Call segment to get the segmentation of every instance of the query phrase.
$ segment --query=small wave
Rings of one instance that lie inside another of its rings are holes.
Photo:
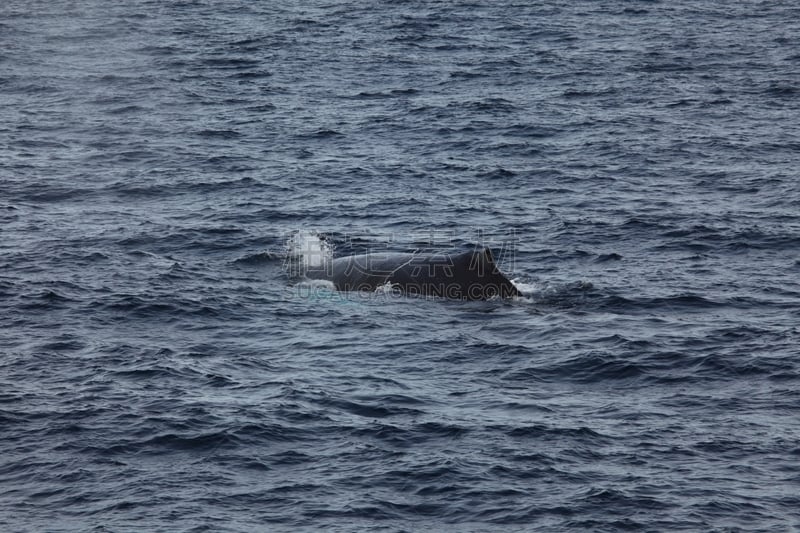
[[[700,311],[728,306],[731,302],[723,302],[698,294],[687,293],[672,296],[652,297],[626,297],[618,295],[607,295],[595,300],[595,305],[603,309],[613,309],[623,313],[647,310],[668,310]]]
[[[449,440],[463,437],[468,433],[469,429],[458,425],[433,422],[419,424],[408,427],[402,427],[389,424],[376,422],[367,426],[363,426],[353,430],[353,435],[360,437],[370,437],[400,447],[405,447],[432,440],[443,439]]]
[[[535,425],[514,427],[495,427],[490,429],[500,430],[504,432],[510,437],[516,438],[553,439],[560,439],[566,437],[573,439],[581,440],[585,439],[594,443],[601,441],[606,441],[611,440],[606,436],[587,427],[555,427],[539,424]]]
[[[230,57],[227,56],[223,57],[208,57],[201,60],[202,64],[208,66],[218,68],[237,68],[257,66],[261,64],[261,60],[241,57]]]
[[[489,180],[502,180],[512,178],[518,174],[515,172],[499,166],[497,168],[490,171],[484,173],[478,174],[478,177]]]
[[[596,90],[585,90],[571,89],[567,90],[563,93],[563,97],[567,99],[572,99],[595,98],[616,94],[618,90],[611,88],[603,88]]]
[[[332,407],[354,414],[358,416],[369,418],[383,418],[401,415],[405,415],[414,416],[423,413],[420,410],[406,407],[402,407],[390,405],[389,402],[361,403],[343,399],[326,399],[320,402],[323,406]]]
[[[79,351],[87,347],[87,344],[78,340],[60,340],[58,341],[46,343],[38,347],[39,350],[49,352]]]
[[[487,99],[456,104],[450,104],[452,105],[470,110],[474,112],[505,113],[510,113],[518,111],[519,107],[512,102],[503,98],[485,98]]]
[[[197,135],[201,137],[212,138],[230,139],[234,139],[239,137],[242,135],[238,132],[233,130],[212,130],[202,130],[197,132]]]
[[[40,309],[54,309],[65,308],[78,300],[76,300],[52,289],[47,289],[37,294],[27,295],[23,298],[24,303],[19,306],[22,309],[27,309],[31,310]]]
[[[612,253],[598,255],[594,262],[601,263],[612,261],[618,261],[624,259],[620,254]]]
[[[108,110],[107,113],[111,115],[120,115],[134,113],[143,113],[146,109],[142,107],[137,105],[126,105],[124,106],[118,107]]]
[[[253,71],[238,72],[232,76],[235,78],[245,80],[250,79],[260,79],[273,76],[273,73],[267,70],[257,70]],[[275,106],[259,106],[265,109],[269,109],[270,110],[275,109]]]
[[[559,131],[555,128],[551,128],[526,124],[514,124],[505,129],[505,134],[511,136],[516,137],[533,138],[535,139],[552,137],[558,134]]]
[[[83,200],[92,198],[97,192],[92,189],[71,188],[65,187],[36,185],[28,188],[21,196],[22,199],[34,202],[42,202],[53,203],[71,199]]]
[[[604,380],[626,380],[643,376],[647,374],[647,369],[644,365],[631,362],[628,358],[600,352],[593,352],[564,361],[517,370],[506,377],[513,381],[528,381],[532,380],[553,381],[572,381],[582,383],[594,383]]]
[[[216,302],[210,302],[185,298],[171,297],[164,297],[156,295],[143,295],[119,294],[92,303],[91,307],[111,313],[109,319],[126,320],[132,317],[144,319],[156,319],[165,323],[171,323],[187,316],[198,318],[217,317],[227,312],[225,307]]]
[[[363,91],[351,96],[345,96],[344,98],[356,100],[361,100],[390,99],[405,96],[410,96],[416,94],[419,90],[410,88],[408,89],[397,89],[382,91]]]
[[[223,448],[232,448],[236,447],[238,439],[226,431],[216,431],[207,433],[185,434],[167,433],[158,435],[146,440],[137,442],[133,441],[112,445],[100,451],[104,455],[130,454],[162,455],[178,451],[196,452],[213,451]]]
[[[326,139],[339,137],[344,135],[340,132],[335,130],[329,129],[321,129],[310,132],[295,135],[299,138],[312,139]]]
[[[252,253],[238,258],[233,261],[235,263],[249,265],[267,264],[285,260],[285,255],[271,251],[261,251],[263,252]]]
[[[765,95],[778,98],[794,98],[800,91],[800,90],[795,83],[783,82],[777,82],[772,84],[763,91]]]

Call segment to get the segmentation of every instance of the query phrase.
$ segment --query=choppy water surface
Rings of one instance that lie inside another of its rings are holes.
[[[787,531],[800,527],[800,299],[800,120],[800,10],[790,1],[696,2],[621,1],[581,2],[131,2],[6,0],[0,8],[0,525],[4,531],[527,531],[706,530]],[[284,269],[288,242],[316,231],[337,254],[490,245],[527,296],[516,300],[465,303],[378,295],[341,295],[289,279]]]

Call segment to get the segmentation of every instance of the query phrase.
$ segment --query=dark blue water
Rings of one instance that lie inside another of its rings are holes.
[[[325,2],[6,0],[0,6],[0,530],[10,531],[794,531],[800,523],[800,10],[789,0],[734,2],[585,1],[571,2]],[[512,300],[465,303],[377,294],[339,294],[292,280],[285,271],[288,245],[296,235],[319,235],[338,254],[489,245],[527,296]]]

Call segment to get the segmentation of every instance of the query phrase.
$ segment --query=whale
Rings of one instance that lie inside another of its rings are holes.
[[[494,298],[511,298],[522,294],[500,270],[489,248],[477,248],[459,253],[370,253],[336,258],[325,262],[319,266],[307,269],[306,278],[330,281],[338,291],[374,291],[386,286],[407,295],[444,298],[454,300],[486,300]]]

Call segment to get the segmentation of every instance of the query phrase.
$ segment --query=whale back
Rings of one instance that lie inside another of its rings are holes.
[[[483,248],[455,254],[438,253],[428,254],[373,253],[337,258],[323,268],[306,272],[309,278],[330,280],[339,291],[372,291],[389,283],[395,289],[411,295],[430,296],[466,300],[483,300],[495,297],[504,298],[521,295],[515,286],[500,272],[489,249]]]
[[[485,248],[456,254],[435,254],[410,261],[395,271],[390,277],[389,281],[404,292],[410,294],[436,296],[452,299],[473,300],[483,300],[495,297],[504,297],[519,296],[519,291],[499,270],[489,249]]]

